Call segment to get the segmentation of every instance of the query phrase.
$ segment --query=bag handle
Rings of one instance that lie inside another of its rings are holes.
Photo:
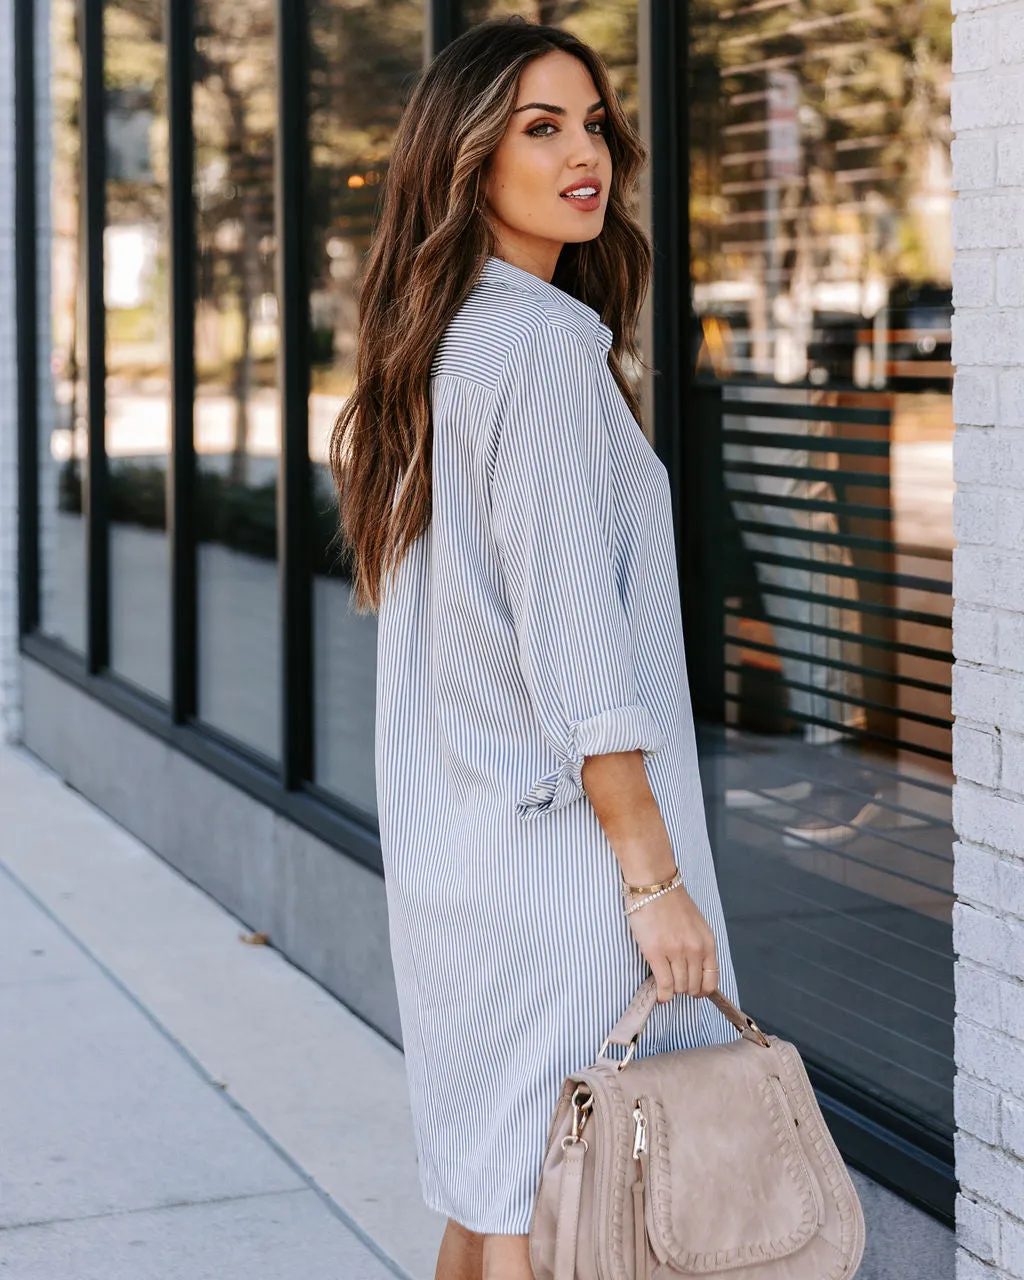
[[[629,1047],[629,1052],[619,1065],[620,1070],[629,1061],[657,1001],[657,981],[652,973],[641,985],[620,1018],[602,1044],[598,1057],[603,1057],[609,1044],[615,1044]],[[716,988],[707,997],[744,1037],[763,1047],[770,1048],[770,1041],[753,1020]]]

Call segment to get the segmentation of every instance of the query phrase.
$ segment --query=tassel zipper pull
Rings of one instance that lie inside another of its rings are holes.
[[[638,1162],[637,1177],[632,1187],[634,1227],[635,1261],[634,1271],[636,1280],[649,1280],[650,1268],[645,1219],[645,1195],[644,1162],[648,1147],[647,1119],[642,1108],[640,1099],[635,1099],[633,1117],[635,1126],[633,1148],[633,1158]]]

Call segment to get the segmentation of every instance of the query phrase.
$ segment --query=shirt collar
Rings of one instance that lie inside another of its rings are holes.
[[[614,338],[611,328],[604,323],[595,309],[558,287],[526,270],[490,254],[485,261],[483,274],[538,297],[556,302],[584,321],[592,331],[598,343],[607,352]]]

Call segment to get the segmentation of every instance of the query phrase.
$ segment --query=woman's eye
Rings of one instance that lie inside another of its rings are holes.
[[[541,129],[554,129],[555,126],[549,122],[541,122],[526,131],[528,136],[551,136],[547,134],[539,134],[537,131]],[[600,136],[605,133],[605,121],[590,121],[587,127],[596,126]]]

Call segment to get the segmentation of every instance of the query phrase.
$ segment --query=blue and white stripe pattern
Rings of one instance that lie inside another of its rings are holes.
[[[393,955],[422,1185],[427,1204],[473,1231],[526,1233],[553,1107],[564,1075],[589,1063],[648,970],[623,915],[617,861],[579,779],[584,756],[639,748],[687,887],[717,936],[722,991],[735,1000],[737,992],[706,830],[684,659],[668,473],[626,407],[606,361],[613,334],[594,309],[519,267],[492,256],[444,335],[431,369],[433,520],[388,580],[378,618],[376,776]],[[710,1003],[681,996],[653,1012],[637,1054],[731,1040],[735,1033]]]

